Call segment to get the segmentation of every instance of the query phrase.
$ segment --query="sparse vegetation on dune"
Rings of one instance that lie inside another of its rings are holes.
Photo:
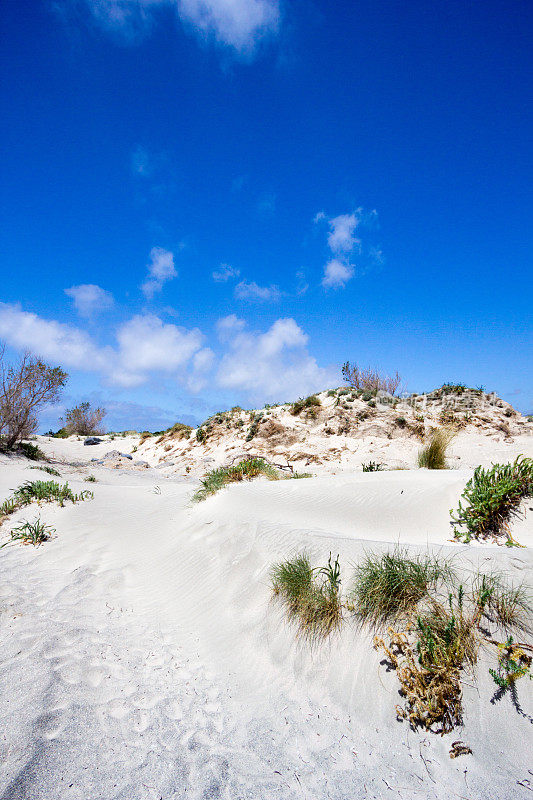
[[[315,395],[311,395],[305,398],[301,398],[291,405],[290,412],[293,416],[298,416],[304,411],[305,411],[312,416],[314,412],[316,417],[316,408],[321,406],[321,400]]]
[[[59,472],[54,468],[50,466],[46,465],[33,465],[28,467],[28,469],[39,470],[51,475],[58,477],[61,477]]]
[[[28,505],[33,502],[57,502],[63,507],[65,502],[69,501],[73,503],[93,498],[93,493],[87,490],[85,490],[77,494],[73,492],[67,482],[63,485],[53,481],[47,481],[37,480],[35,481],[27,481],[14,491],[13,495],[5,500],[0,506],[0,521],[5,517],[13,513],[20,508]]]
[[[428,554],[410,556],[407,551],[397,549],[381,554],[370,553],[357,565],[347,603],[342,603],[339,558],[332,563],[331,553],[326,569],[313,568],[306,552],[274,566],[271,571],[272,594],[283,603],[289,619],[296,624],[299,636],[317,643],[339,628],[349,612],[362,624],[376,631],[387,626],[387,637],[382,633],[374,637],[374,647],[384,651],[391,666],[396,670],[405,704],[396,706],[397,717],[408,720],[413,728],[421,727],[436,732],[449,732],[462,721],[462,673],[465,668],[474,668],[481,644],[494,647],[497,657],[497,670],[489,670],[497,684],[505,690],[521,677],[530,673],[531,660],[525,651],[532,649],[528,644],[513,645],[509,635],[510,630],[529,630],[532,608],[526,588],[510,586],[502,573],[474,574],[464,588],[448,561]],[[507,640],[504,644],[494,638],[498,630],[506,630]]]
[[[514,517],[520,516],[520,506],[523,499],[533,495],[533,459],[520,456],[513,462],[503,465],[494,463],[490,469],[477,467],[472,478],[468,482],[462,495],[465,505],[460,501],[457,511],[451,511],[455,537],[467,543],[474,539],[486,539],[490,537],[497,541],[500,537],[505,536],[507,546],[516,544],[510,533],[509,524]]]
[[[52,527],[41,522],[39,518],[32,523],[27,521],[15,528],[10,533],[11,539],[0,547],[5,547],[5,546],[16,541],[20,541],[24,544],[30,544],[36,546],[49,540],[55,531]]]
[[[252,479],[262,475],[270,480],[278,480],[280,476],[278,470],[273,466],[261,458],[251,458],[243,460],[237,464],[219,468],[208,472],[201,481],[201,488],[193,495],[193,501],[198,502],[204,500],[209,496],[214,494],[228,484]]]
[[[382,471],[385,469],[385,465],[378,462],[370,461],[366,463],[362,463],[362,472],[373,472]]]
[[[446,456],[447,450],[454,436],[453,432],[444,428],[438,428],[432,432],[430,439],[427,445],[421,449],[418,455],[418,466],[422,468],[433,469],[446,469]]]
[[[360,369],[356,363],[352,364],[348,361],[342,365],[342,377],[356,390],[362,392],[367,392],[370,396],[374,396],[379,391],[383,391],[393,395],[398,391],[401,383],[401,377],[397,371],[394,376],[389,376],[381,374],[378,370],[370,368]]]

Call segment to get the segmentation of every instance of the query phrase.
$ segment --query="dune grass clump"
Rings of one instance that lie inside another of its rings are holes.
[[[452,571],[448,563],[429,555],[409,556],[408,551],[397,548],[393,551],[383,554],[368,553],[360,564],[356,565],[350,596],[350,607],[363,622],[378,627],[409,614],[430,591],[434,590],[439,582],[452,578]]]
[[[218,468],[207,473],[201,481],[201,488],[193,495],[193,501],[198,502],[204,500],[209,496],[214,494],[228,484],[252,479],[262,475],[266,477],[270,480],[279,480],[279,474],[275,467],[269,464],[263,458],[251,458],[243,460],[237,464],[225,467]]]
[[[54,476],[61,477],[59,472],[54,468],[50,466],[44,465],[36,466],[38,465],[32,465],[27,468],[30,469],[39,470],[45,472],[50,475]]]
[[[478,465],[473,476],[467,483],[461,498],[465,501],[465,505],[460,501],[457,511],[451,511],[455,538],[467,543],[474,539],[486,539],[490,537],[497,542],[500,536],[506,536],[506,545],[511,546],[517,544],[511,536],[509,525],[513,518],[520,516],[520,505],[523,499],[533,495],[533,459],[520,456],[513,462],[506,464],[493,464],[489,470]]]
[[[422,468],[433,469],[447,469],[446,458],[446,453],[454,435],[450,430],[441,428],[433,431],[431,435],[429,443],[419,451],[418,458],[418,466]]]
[[[6,499],[0,506],[0,520],[4,517],[8,516],[20,508],[29,505],[34,501],[39,502],[51,502],[56,501],[63,507],[66,501],[74,503],[94,498],[92,491],[84,490],[78,494],[73,493],[68,484],[61,485],[54,481],[47,481],[37,480],[35,481],[27,481],[18,488],[15,491],[11,497]]]
[[[308,555],[304,553],[274,566],[271,571],[272,592],[284,605],[289,619],[297,625],[299,635],[312,642],[320,641],[339,629],[342,621],[342,607],[340,595],[341,581],[340,569],[338,555],[333,563],[331,552],[326,567],[312,569]]]
[[[533,608],[530,595],[526,586],[522,584],[516,586],[507,582],[506,577],[500,572],[478,573],[474,576],[472,583],[472,597],[477,610],[477,618],[485,617],[489,621],[501,626],[505,631],[515,630],[530,631]]]
[[[1,547],[5,546],[16,541],[20,541],[24,544],[29,544],[37,546],[49,540],[55,531],[52,527],[41,522],[40,519],[36,519],[33,523],[29,522],[25,522],[12,530],[10,534],[11,538],[8,542],[4,543]]]
[[[366,463],[362,463],[362,472],[373,472],[382,471],[385,469],[385,465],[382,463],[371,461]]]

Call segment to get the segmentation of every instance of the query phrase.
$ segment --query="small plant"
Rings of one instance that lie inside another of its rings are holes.
[[[25,544],[30,544],[36,546],[50,539],[51,535],[55,533],[55,529],[43,523],[37,518],[34,523],[26,522],[15,528],[11,532],[11,540],[0,546],[3,547],[14,541],[21,541]]]
[[[506,642],[498,645],[498,665],[496,670],[490,668],[489,672],[496,684],[504,693],[512,689],[516,681],[522,677],[527,676],[532,679],[531,669],[532,659],[519,644],[514,644],[512,636],[509,636]]]
[[[460,539],[467,543],[474,539],[485,539],[491,536],[496,542],[501,535],[506,535],[506,545],[511,546],[517,544],[511,536],[509,525],[513,517],[520,516],[520,505],[523,499],[533,495],[533,459],[519,456],[514,462],[503,465],[494,463],[490,469],[477,467],[473,476],[467,483],[457,510],[451,512],[455,538]]]
[[[310,473],[306,473],[306,472],[302,473],[294,472],[289,476],[289,479],[299,479],[310,478],[314,476]]]
[[[527,418],[526,417],[528,423],[533,423],[533,415],[528,415]]]
[[[46,456],[44,452],[36,445],[29,442],[20,442],[18,446],[19,449],[28,459],[36,461],[41,460],[46,460]]]
[[[96,482],[97,479],[96,479],[94,475],[90,474],[85,478],[85,482]]]
[[[252,416],[252,420],[250,428],[246,437],[246,441],[251,441],[255,436],[258,432],[259,426],[264,415],[260,413]]]
[[[318,641],[325,638],[339,628],[342,621],[342,608],[340,597],[341,576],[338,555],[333,563],[331,552],[326,567],[312,569],[307,554],[303,553],[287,561],[274,566],[271,572],[272,589],[274,597],[278,597],[283,602],[290,620],[297,623],[299,634],[310,641]]]
[[[334,397],[336,394],[336,390],[332,389],[331,389],[327,391],[327,397]]]
[[[402,429],[406,427],[408,424],[407,420],[402,416],[397,416],[395,420],[395,424]]]
[[[396,549],[383,555],[368,553],[362,562],[356,566],[351,590],[349,598],[350,602],[349,609],[355,612],[360,619],[374,627],[378,627],[391,620],[405,618],[430,591],[435,588],[439,581],[451,579],[453,573],[448,563],[428,555],[410,556],[407,550]]]
[[[298,416],[301,412],[305,410],[312,413],[315,408],[321,406],[321,402],[319,398],[315,395],[311,395],[305,398],[301,398],[291,405],[290,413],[294,416]]]
[[[250,458],[242,461],[237,464],[226,467],[222,467],[208,472],[201,481],[201,487],[193,496],[193,502],[198,502],[204,500],[209,496],[214,494],[228,484],[245,480],[250,480],[261,475],[265,476],[270,480],[278,480],[279,476],[278,471],[271,465],[261,458]]]
[[[35,466],[32,465],[27,468],[30,469],[39,470],[47,473],[48,474],[55,476],[60,477],[60,473],[54,468],[50,466],[45,465]]]
[[[418,458],[418,466],[422,468],[433,469],[446,469],[446,452],[453,438],[453,433],[446,429],[441,428],[433,431],[429,443],[419,451]]]
[[[383,471],[385,467],[384,463],[373,462],[375,461],[370,461],[366,463],[362,463],[362,472],[372,472]]]
[[[202,427],[198,427],[200,428],[197,428],[195,436],[197,441],[200,443],[204,443],[207,437],[205,431]]]
[[[493,572],[489,574],[479,573],[473,577],[473,599],[477,608],[477,615],[479,619],[483,616],[499,625],[505,630],[520,630],[529,631],[530,627],[532,607],[530,597],[525,585],[516,586],[509,584],[502,573]]]
[[[62,486],[56,482],[38,480],[36,481],[27,481],[14,491],[12,496],[4,501],[0,507],[0,518],[7,516],[13,513],[18,509],[27,505],[34,501],[41,502],[48,502],[57,501],[62,508],[67,500],[73,503],[93,498],[93,493],[87,490],[84,490],[78,494],[73,493],[67,482]]]

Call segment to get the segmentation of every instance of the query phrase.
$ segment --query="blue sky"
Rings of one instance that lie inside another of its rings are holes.
[[[527,2],[352,2],[243,0],[30,0],[4,6],[2,54],[3,162],[2,279],[0,334],[11,356],[28,347],[71,373],[63,405],[87,399],[107,405],[109,427],[163,427],[178,419],[200,420],[219,408],[287,400],[340,382],[339,365],[347,359],[401,374],[408,390],[424,391],[451,380],[494,389],[524,412],[533,409],[533,363],[531,242],[532,8]],[[42,425],[56,425],[62,408],[47,409]]]

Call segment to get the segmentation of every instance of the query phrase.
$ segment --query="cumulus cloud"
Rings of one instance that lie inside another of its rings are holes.
[[[350,263],[342,261],[338,259],[332,259],[327,262],[324,268],[324,275],[322,281],[322,285],[326,288],[337,288],[342,287],[354,276],[354,267]]]
[[[46,320],[33,313],[23,311],[19,305],[0,303],[0,338],[16,349],[33,351],[43,358],[68,368],[83,369],[89,371],[108,371],[111,367],[113,354],[110,348],[100,348],[94,344],[89,335],[77,328],[54,320]]]
[[[94,284],[82,284],[65,289],[65,294],[73,299],[75,307],[78,312],[81,316],[88,317],[112,307],[114,303],[113,295],[109,292]]]
[[[147,298],[151,299],[155,293],[161,291],[164,283],[176,277],[178,273],[174,265],[174,257],[172,252],[159,247],[153,247],[150,252],[150,262],[147,266],[148,270],[148,274],[145,282],[141,285],[141,289]]]
[[[356,231],[361,222],[360,210],[356,213],[344,214],[329,218],[322,210],[315,215],[314,222],[317,223],[326,220],[329,227],[329,232],[327,238],[328,247],[333,257],[325,264],[322,285],[326,288],[341,288],[354,276],[354,266],[350,261],[351,255],[355,252],[360,252],[361,241],[356,235]]]
[[[184,24],[203,39],[209,38],[242,54],[248,54],[252,52],[259,41],[265,37],[277,33],[280,21],[279,0],[85,0],[96,21],[107,30],[120,34],[133,41],[150,32],[159,9],[166,8],[175,10]]]
[[[48,361],[69,368],[98,373],[108,382],[124,387],[134,387],[146,382],[151,374],[169,374],[186,381],[186,370],[194,356],[202,352],[204,337],[198,328],[190,330],[173,324],[166,324],[156,315],[136,315],[118,327],[115,346],[100,346],[85,332],[75,327],[52,320],[46,320],[30,312],[23,311],[20,306],[0,303],[0,338],[16,349],[33,351]],[[198,373],[207,369],[209,354],[203,353],[192,366],[193,372]]]
[[[234,293],[236,298],[242,300],[253,301],[274,302],[279,300],[281,296],[281,292],[277,286],[273,285],[269,287],[261,287],[255,281],[249,282],[243,280],[236,285]]]
[[[307,350],[308,336],[292,318],[279,319],[264,333],[247,331],[243,324],[236,325],[237,317],[230,324],[227,316],[222,326],[228,337],[229,346],[220,363],[216,378],[219,387],[246,392],[253,402],[278,401],[319,390],[335,380],[333,371],[321,368]]]
[[[216,324],[216,328],[218,337],[222,343],[228,341],[235,336],[238,332],[242,331],[246,324],[244,320],[239,318],[234,313],[218,320]]]
[[[204,338],[199,329],[188,330],[170,323],[166,324],[156,315],[137,315],[122,325],[117,332],[117,339],[119,346],[119,362],[125,373],[131,375],[133,381],[137,376],[141,377],[149,372],[173,372],[185,365],[201,347]]]
[[[239,277],[241,271],[229,265],[230,264],[222,263],[217,271],[213,271],[212,275],[213,279],[217,282],[226,282],[231,279],[235,279]]]

